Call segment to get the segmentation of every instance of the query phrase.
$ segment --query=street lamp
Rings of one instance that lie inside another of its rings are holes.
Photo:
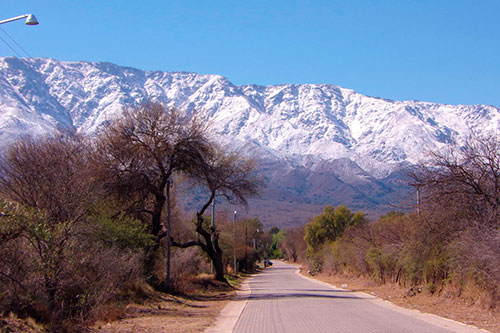
[[[257,249],[256,235],[254,233],[253,246],[256,251]],[[257,237],[260,231],[259,229],[256,229]]]
[[[416,195],[417,205],[416,210],[417,216],[420,216],[421,206],[421,188],[424,184],[416,182],[412,182],[408,185],[416,187]]]
[[[0,24],[2,24],[18,20],[26,18],[25,24],[28,25],[38,25],[39,23],[34,14],[25,14],[19,16],[7,19],[0,21]]]

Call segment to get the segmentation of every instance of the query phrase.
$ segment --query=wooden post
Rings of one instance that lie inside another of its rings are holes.
[[[171,183],[170,178],[167,182],[166,194],[167,200],[167,263],[166,282],[166,286],[167,290],[170,290],[170,286],[171,256],[171,215],[170,194],[170,189]]]

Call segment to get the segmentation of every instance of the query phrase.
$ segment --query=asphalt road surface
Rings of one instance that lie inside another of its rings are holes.
[[[218,326],[207,331],[212,332],[284,332],[288,333],[299,332],[303,333],[340,332],[481,332],[479,329],[435,316],[421,313],[417,311],[403,309],[367,294],[347,291],[342,289],[335,288],[327,284],[304,277],[299,274],[296,266],[275,261],[273,266],[249,279],[247,283],[247,294],[238,301],[231,302],[227,309],[232,308],[225,316],[218,321]]]

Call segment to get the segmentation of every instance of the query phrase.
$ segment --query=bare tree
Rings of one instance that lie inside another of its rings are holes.
[[[205,126],[195,117],[190,118],[182,116],[180,112],[174,109],[167,110],[160,104],[149,102],[127,110],[122,118],[116,121],[98,136],[95,147],[96,152],[94,162],[97,174],[108,194],[116,197],[126,203],[129,212],[134,213],[150,224],[150,231],[156,238],[156,247],[158,247],[162,237],[162,213],[166,200],[166,190],[167,184],[174,172],[190,168],[192,163],[198,163],[201,157],[209,153],[211,149],[205,135]]]
[[[195,117],[184,116],[175,109],[167,110],[160,104],[150,102],[126,111],[123,118],[118,120],[98,136],[95,146],[94,164],[97,176],[107,193],[125,203],[124,208],[149,224],[151,234],[157,239],[151,253],[151,265],[163,238],[167,237],[169,230],[164,233],[163,212],[169,195],[168,184],[174,173],[179,172],[189,176],[197,185],[201,185],[209,191],[209,198],[197,213],[197,225],[196,230],[203,240],[180,245],[184,247],[198,245],[207,253],[214,263],[217,279],[223,280],[222,252],[219,246],[215,230],[204,230],[203,225],[203,215],[216,195],[221,195],[232,201],[246,204],[246,197],[256,194],[259,183],[253,176],[254,165],[235,154],[225,154],[217,150],[214,144],[207,139],[206,126],[202,121]]]
[[[206,135],[206,126],[198,117],[185,115],[174,109],[166,110],[162,104],[147,102],[137,107],[133,107],[125,111],[124,116],[113,123],[100,134],[95,142],[93,162],[95,175],[109,196],[116,199],[117,204],[128,214],[132,214],[148,225],[150,233],[155,239],[146,261],[147,268],[156,286],[169,288],[170,246],[167,244],[167,277],[163,285],[161,282],[163,270],[159,270],[162,255],[159,251],[162,242],[171,230],[170,226],[166,223],[164,214],[166,205],[167,222],[169,219],[171,208],[169,199],[171,179],[174,173],[191,170],[208,156],[212,155],[212,146]]]
[[[93,197],[97,192],[95,187],[86,175],[86,147],[80,138],[64,136],[37,140],[26,138],[12,145],[0,165],[0,192],[4,198],[21,204],[30,207],[43,210],[48,215],[48,219],[53,223],[70,220],[77,221],[86,213],[89,207],[93,202]]]
[[[51,313],[57,313],[57,299],[65,273],[67,273],[67,262],[71,256],[68,249],[74,247],[74,239],[81,223],[85,222],[86,216],[98,197],[98,191],[87,176],[86,169],[86,149],[80,138],[63,136],[38,139],[26,138],[11,146],[1,164],[0,171],[0,193],[2,198],[7,200],[3,205],[9,208],[11,217],[4,215],[5,226],[10,226],[8,232],[0,236],[3,245],[17,238],[26,239],[28,252],[17,259],[30,262],[33,277],[40,273],[43,282],[44,294],[47,299],[48,309]],[[10,275],[3,271],[3,266],[0,274],[5,277]],[[16,204],[7,205],[8,201]]]
[[[294,263],[300,261],[304,260],[306,255],[307,245],[304,239],[304,226],[300,226],[296,227],[292,227],[285,229],[285,235],[284,239],[280,242],[279,246],[289,260],[293,260]]]
[[[473,276],[473,283],[489,292],[493,303],[498,302],[498,272],[496,268],[499,256],[499,246],[498,228],[500,224],[500,140],[498,135],[487,137],[474,136],[468,139],[462,147],[449,147],[446,151],[432,154],[433,159],[429,166],[422,166],[412,175],[413,183],[420,188],[422,194],[421,213],[416,218],[414,228],[419,233],[412,245],[416,250],[407,257],[418,263],[418,258],[431,258],[435,264],[432,267],[430,276],[425,276],[433,285],[438,280],[445,281],[450,271],[459,277],[455,280],[462,289],[466,276]]]
[[[255,175],[255,163],[251,160],[247,160],[240,155],[235,153],[225,153],[221,150],[217,149],[215,154],[207,156],[199,163],[193,164],[189,171],[189,175],[196,185],[200,185],[208,191],[208,198],[196,213],[196,232],[201,236],[197,239],[183,243],[173,241],[173,245],[178,247],[185,248],[193,246],[198,246],[209,256],[215,268],[216,280],[222,281],[226,281],[224,277],[223,254],[219,244],[219,235],[218,231],[212,228],[207,228],[204,224],[204,215],[216,196],[221,196],[230,202],[247,205],[247,198],[257,195],[262,185],[261,180]]]
[[[500,221],[500,140],[498,136],[489,137],[474,137],[468,140],[462,148],[450,147],[445,153],[432,153],[433,161],[430,166],[421,166],[419,170],[411,175],[413,179],[413,183],[422,190],[424,203],[428,206],[437,207],[458,214],[470,221],[478,221],[495,227]]]

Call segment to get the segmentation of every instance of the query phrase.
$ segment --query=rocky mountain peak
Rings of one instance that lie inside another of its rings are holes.
[[[285,201],[296,193],[303,202],[313,205],[334,202],[334,193],[325,194],[307,190],[308,184],[297,185],[293,177],[301,177],[315,183],[320,179],[329,178],[322,183],[335,188],[341,186],[358,206],[374,209],[387,203],[387,194],[396,191],[393,185],[384,183],[384,179],[394,179],[392,174],[405,167],[426,159],[426,150],[435,150],[460,142],[471,133],[495,133],[500,127],[500,109],[484,105],[450,105],[413,101],[395,101],[361,95],[355,91],[328,84],[287,84],[271,86],[248,85],[236,86],[223,76],[182,72],[143,71],[110,63],[66,62],[49,59],[22,59],[6,57],[0,59],[0,142],[3,147],[22,135],[40,135],[60,130],[91,134],[121,115],[123,108],[150,99],[191,112],[197,112],[211,123],[213,131],[220,141],[247,152],[267,163],[274,163],[277,170],[290,170],[279,178],[270,167],[266,175],[275,181],[290,184],[280,190]],[[370,182],[370,190],[365,189]]]

